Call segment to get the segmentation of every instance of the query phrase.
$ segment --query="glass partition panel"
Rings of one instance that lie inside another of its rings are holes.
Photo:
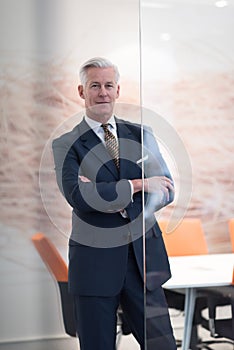
[[[121,118],[140,123],[139,107],[140,103],[139,16],[139,0],[122,0],[114,1],[102,0],[97,3],[93,1],[72,0],[68,2],[25,0],[1,0],[0,25],[3,33],[0,44],[1,88],[2,105],[1,110],[1,182],[4,189],[1,195],[1,246],[4,252],[1,257],[1,292],[1,316],[0,337],[3,342],[16,342],[20,340],[52,338],[65,335],[61,312],[60,295],[53,279],[46,269],[31,242],[32,235],[37,232],[43,232],[56,246],[66,262],[68,241],[71,231],[71,208],[60,192],[56,183],[51,145],[53,139],[70,130],[81,121],[84,115],[83,99],[78,96],[77,87],[79,83],[78,70],[81,64],[92,57],[101,56],[107,57],[118,66],[121,77],[120,95],[116,105],[116,114]],[[118,348],[127,349],[124,341],[125,336],[121,340]],[[138,348],[137,342],[132,340],[133,348]],[[17,298],[14,297],[17,288]],[[12,310],[17,310],[16,316]]]
[[[141,0],[141,74],[142,114],[143,124],[151,127],[151,133],[155,136],[161,153],[167,165],[166,174],[170,173],[174,183],[175,195],[173,202],[165,206],[159,204],[160,199],[149,195],[145,203],[145,224],[153,211],[160,227],[160,221],[167,221],[163,235],[174,235],[174,230],[184,218],[197,218],[201,219],[209,247],[210,252],[229,252],[228,238],[220,246],[220,241],[224,239],[224,231],[229,229],[224,224],[233,213],[233,201],[230,189],[231,183],[229,176],[234,164],[232,155],[234,146],[232,134],[233,118],[233,106],[231,94],[233,87],[233,71],[234,62],[232,33],[234,29],[233,19],[234,1],[173,1]],[[162,260],[162,246],[158,252],[152,248],[146,232],[146,278],[147,286],[155,287],[158,283],[168,279],[169,275],[162,275],[168,270],[167,262]],[[167,337],[164,330],[160,335],[153,327],[167,310],[159,306],[154,308],[150,292],[146,299],[147,349],[156,348],[156,344]],[[146,132],[143,143],[146,154],[155,141],[148,142]],[[145,176],[151,173],[152,166],[145,161]],[[160,248],[160,231],[156,229],[157,243]],[[155,166],[159,173],[165,173],[165,168]],[[166,285],[170,286],[170,280]]]

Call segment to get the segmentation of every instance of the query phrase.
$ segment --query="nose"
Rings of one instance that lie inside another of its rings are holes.
[[[107,94],[106,88],[105,85],[101,85],[99,92],[99,95],[102,96],[106,96]]]

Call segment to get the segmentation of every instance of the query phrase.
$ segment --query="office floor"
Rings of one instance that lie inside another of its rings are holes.
[[[55,339],[39,340],[23,342],[3,343],[0,342],[0,350],[65,350],[80,350],[78,340],[65,335],[63,338]],[[183,313],[170,309],[171,320],[174,332],[176,338],[181,340],[183,335],[184,317]],[[126,336],[121,336],[119,345],[118,346],[118,350],[140,350],[139,346],[135,339],[134,339],[132,335]],[[222,343],[218,344],[212,344],[211,347],[212,350],[234,350],[234,345]],[[209,332],[199,327],[198,332],[199,337],[203,340],[212,340],[209,336]],[[224,309],[223,315],[227,315],[228,310]],[[178,347],[178,350],[182,348]]]
[[[62,339],[46,340],[42,340],[26,342],[0,344],[0,350],[65,350],[63,349],[70,350],[79,350],[79,348],[77,340],[73,338],[60,338]],[[118,350],[139,350],[139,347],[133,337],[131,336],[123,336],[120,344]],[[212,350],[233,350],[234,346],[229,344],[220,344],[212,345]],[[209,338],[207,333],[203,333],[206,340]]]

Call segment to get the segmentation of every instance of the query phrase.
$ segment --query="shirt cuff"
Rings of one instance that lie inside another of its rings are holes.
[[[131,202],[133,202],[133,198],[134,188],[131,180],[128,180],[129,184],[130,184],[131,198]]]

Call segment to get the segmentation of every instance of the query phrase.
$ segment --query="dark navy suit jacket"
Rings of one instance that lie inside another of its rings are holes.
[[[168,169],[159,151],[158,145],[149,128],[144,128],[144,149],[142,145],[142,133],[140,125],[121,120],[116,118],[120,155],[120,171],[116,169],[115,165],[102,142],[84,120],[71,131],[53,141],[53,151],[57,181],[61,191],[73,209],[72,220],[72,231],[69,243],[69,286],[71,293],[81,295],[110,296],[116,295],[122,287],[127,267],[128,243],[132,242],[139,270],[143,278],[143,231],[145,227],[147,288],[151,290],[158,287],[170,278],[170,270],[167,255],[159,226],[155,219],[154,212],[174,200],[171,192],[169,201],[159,202],[157,196],[139,192],[131,198],[131,188],[128,180],[142,178],[142,170],[145,177],[160,175],[170,176]],[[79,178],[79,174],[89,178],[91,182],[82,182]],[[119,213],[124,207],[127,218]],[[143,216],[143,201],[145,210]]]

